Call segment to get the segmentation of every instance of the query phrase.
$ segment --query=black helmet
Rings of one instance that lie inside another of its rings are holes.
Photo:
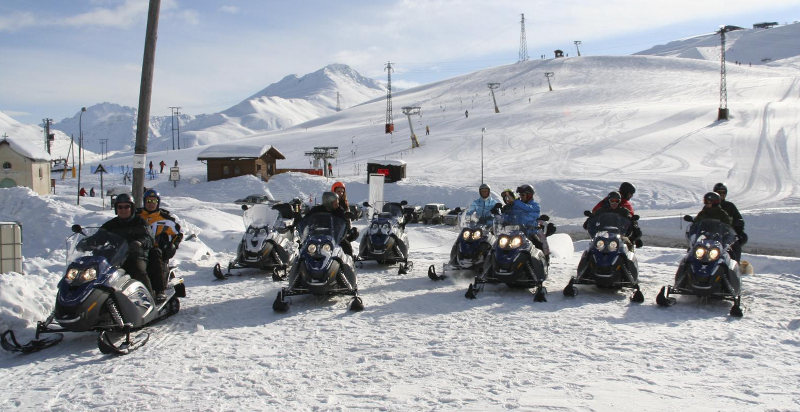
[[[148,197],[155,197],[157,200],[156,209],[160,209],[160,196],[158,192],[154,189],[149,189],[144,192],[143,196],[144,202],[146,202]]]
[[[516,192],[520,194],[523,194],[528,193],[533,196],[535,192],[532,186],[528,184],[524,184],[517,187]]]
[[[326,210],[331,211],[335,210],[334,209],[334,202],[338,201],[338,195],[337,195],[333,192],[324,192],[322,196],[322,203]]]
[[[713,205],[719,205],[721,201],[721,198],[719,194],[715,192],[709,192],[704,195],[704,203],[709,203]]]
[[[614,199],[618,200],[616,201],[621,201],[621,196],[619,192],[613,191],[609,193],[607,197],[609,200]]]
[[[627,200],[631,199],[636,190],[634,186],[631,183],[627,182],[622,182],[619,188],[619,192],[621,196]]]
[[[126,203],[130,204],[132,210],[134,207],[134,202],[132,198],[129,194],[125,193],[124,193],[117,196],[116,197],[114,203],[114,209],[116,214],[117,212],[117,206],[120,204]]]
[[[722,192],[727,193],[727,188],[725,184],[720,182],[721,183],[716,183],[713,188],[713,191],[716,192]]]

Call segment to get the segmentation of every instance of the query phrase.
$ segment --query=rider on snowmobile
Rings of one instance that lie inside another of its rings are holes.
[[[144,284],[150,293],[154,296],[153,289],[147,271],[149,251],[155,245],[147,224],[142,218],[134,213],[134,202],[129,194],[123,193],[116,197],[114,205],[116,216],[102,225],[100,228],[116,234],[128,241],[128,253],[122,268],[134,278]]]
[[[477,216],[481,222],[491,222],[493,217],[491,211],[499,202],[491,197],[491,190],[488,184],[480,184],[479,191],[480,197],[473,201],[466,212],[467,216],[474,214],[477,214]]]
[[[704,200],[704,206],[694,219],[694,223],[697,223],[704,219],[716,219],[728,225],[732,225],[732,220],[729,214],[720,207],[721,200],[721,196],[715,192],[709,192],[704,195],[703,202]]]
[[[593,213],[593,216],[598,216],[604,213],[616,213],[629,219],[633,216],[628,209],[621,207],[622,197],[620,193],[612,190],[606,197],[603,206]],[[630,238],[633,227],[628,229],[628,233],[621,233],[622,240],[625,242],[629,249],[633,249],[633,243]]]
[[[166,296],[165,291],[168,281],[167,277],[168,273],[164,273],[163,264],[173,257],[183,237],[180,226],[170,212],[160,207],[160,196],[156,190],[149,189],[144,192],[144,207],[137,210],[137,214],[151,227],[155,241],[155,247],[151,248],[148,258],[148,272],[151,277],[151,282],[156,294],[156,300],[164,300]]]
[[[717,193],[721,198],[720,207],[728,213],[732,220],[732,226],[739,240],[732,245],[731,250],[731,257],[738,262],[741,256],[741,246],[747,242],[748,237],[744,231],[744,226],[745,224],[742,216],[735,204],[726,200],[727,192],[727,188],[724,183],[716,183],[713,188],[713,191]]]
[[[629,211],[631,217],[635,214],[634,209],[630,200],[636,191],[634,185],[628,182],[621,182],[618,192],[621,197],[621,200],[619,206]],[[634,242],[636,246],[640,248],[643,244],[641,239],[642,233],[640,227],[639,229],[638,221],[634,220],[631,229],[630,240]],[[606,197],[596,204],[592,210],[593,215],[596,212],[607,203],[608,197]],[[584,230],[588,222],[588,218],[584,225]]]
[[[322,204],[312,207],[305,216],[309,216],[316,213],[329,213],[343,219],[347,222],[347,234],[340,243],[340,245],[345,253],[353,256],[353,250],[350,242],[358,238],[358,232],[357,228],[351,227],[350,220],[345,215],[345,213],[339,204],[339,196],[333,192],[324,192],[322,196]]]

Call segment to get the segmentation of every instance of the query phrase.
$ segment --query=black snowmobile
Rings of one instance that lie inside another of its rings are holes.
[[[495,236],[493,232],[493,218],[479,218],[477,213],[473,213],[468,216],[463,212],[459,216],[459,234],[451,250],[449,263],[443,264],[441,276],[436,273],[435,265],[430,265],[427,276],[432,280],[436,281],[445,279],[448,274],[459,273],[467,273],[471,274],[482,273],[484,264],[495,242]]]
[[[738,263],[731,258],[728,250],[733,243],[737,241],[736,233],[732,227],[716,219],[704,219],[699,222],[694,223],[692,216],[686,215],[683,220],[693,223],[687,230],[687,238],[689,242],[689,249],[687,255],[682,259],[676,272],[674,285],[662,287],[656,299],[658,306],[670,306],[676,303],[676,299],[669,295],[692,295],[700,297],[705,300],[710,299],[718,299],[731,300],[733,304],[730,310],[730,316],[739,317],[743,316],[741,305],[741,269]]]
[[[639,287],[638,278],[638,265],[633,246],[629,240],[634,221],[639,219],[637,214],[632,218],[613,212],[607,212],[594,215],[588,211],[583,212],[589,219],[587,229],[592,239],[588,249],[584,251],[577,269],[577,275],[572,277],[563,291],[563,295],[571,297],[576,295],[578,291],[576,285],[588,284],[603,288],[619,289],[624,288],[629,288],[635,291],[631,298],[633,302],[640,303],[644,301],[644,297]]]
[[[20,352],[34,352],[57,343],[63,338],[62,332],[81,332],[94,331],[99,332],[97,342],[101,353],[126,354],[144,345],[149,338],[149,333],[141,332],[134,336],[133,332],[149,324],[177,313],[180,307],[179,297],[185,297],[185,287],[182,279],[170,274],[166,300],[158,303],[144,285],[127,274],[121,267],[127,257],[128,245],[124,239],[113,233],[97,228],[82,228],[78,225],[73,225],[74,234],[68,238],[68,265],[65,275],[59,283],[54,310],[46,320],[37,324],[35,339],[26,344],[19,344],[11,330],[5,331],[0,342],[5,350]]]
[[[549,218],[543,214],[536,227],[517,223],[512,215],[496,215],[494,221],[494,231],[496,235],[496,240],[487,260],[484,265],[484,269],[469,286],[465,296],[470,299],[475,299],[478,292],[482,291],[486,283],[503,283],[514,288],[536,288],[534,295],[534,302],[545,302],[547,290],[542,283],[547,279],[549,267],[549,260],[545,252],[535,246],[528,236],[535,236],[543,244],[543,248],[547,249],[547,241],[543,233],[545,229],[544,222]]]
[[[296,208],[294,203],[279,203],[271,206],[264,204],[255,204],[250,207],[242,205],[245,232],[239,244],[236,258],[228,264],[227,272],[223,273],[219,264],[215,265],[213,272],[216,278],[223,280],[232,274],[232,270],[236,269],[253,268],[271,273],[274,282],[286,279],[288,269],[298,255],[297,235],[295,225]]]
[[[354,296],[349,310],[356,311],[363,310],[363,303],[358,294],[353,258],[342,249],[341,242],[351,240],[358,234],[353,227],[349,232],[347,220],[326,212],[306,215],[298,224],[301,243],[299,257],[295,260],[288,277],[288,287],[283,287],[278,293],[273,303],[273,310],[283,313],[289,309],[289,302],[285,299],[291,296],[309,294],[318,296],[345,295]]]
[[[389,202],[384,204],[381,212],[375,211],[369,226],[364,232],[360,242],[359,253],[355,260],[359,263],[368,260],[374,260],[381,264],[399,264],[398,274],[406,274],[413,265],[408,259],[408,252],[410,247],[408,237],[405,231],[405,215],[402,207],[408,203],[404,200],[400,202]],[[367,202],[363,202],[364,207],[373,207]]]

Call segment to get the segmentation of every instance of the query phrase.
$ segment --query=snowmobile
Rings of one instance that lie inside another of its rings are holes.
[[[289,268],[298,255],[297,234],[295,228],[295,209],[293,204],[287,203],[279,203],[271,206],[266,204],[242,205],[244,223],[246,230],[239,244],[236,258],[228,264],[227,272],[223,274],[219,264],[215,265],[213,273],[216,278],[223,280],[232,275],[231,271],[235,269],[252,268],[270,272],[274,281],[285,280]]]
[[[399,264],[398,274],[406,274],[414,264],[408,260],[408,251],[410,247],[408,237],[405,231],[405,216],[402,207],[408,203],[404,200],[400,202],[389,202],[383,205],[381,212],[374,212],[370,225],[364,232],[360,242],[359,253],[355,260],[359,263],[368,260],[374,260],[381,264]],[[364,207],[373,207],[368,202],[363,202]]]
[[[575,285],[586,284],[595,285],[601,288],[611,288],[615,289],[630,288],[636,290],[630,299],[634,302],[640,303],[645,300],[638,283],[638,264],[633,247],[627,239],[634,221],[639,219],[637,214],[632,218],[613,212],[608,212],[593,216],[591,212],[585,210],[584,214],[591,219],[587,228],[592,239],[588,249],[584,251],[577,269],[577,275],[572,277],[563,291],[564,295],[570,297],[575,296],[579,290]]]
[[[278,312],[286,312],[289,308],[289,303],[285,298],[296,295],[310,294],[315,296],[348,295],[354,296],[349,309],[355,311],[363,311],[363,303],[358,293],[353,257],[344,251],[340,243],[351,240],[358,235],[354,227],[348,231],[348,224],[345,219],[326,212],[308,214],[298,223],[301,244],[299,256],[293,264],[288,277],[288,287],[283,287],[278,293],[273,303],[273,309]]]
[[[185,297],[185,286],[182,278],[172,276],[166,289],[167,298],[162,302],[157,302],[145,286],[130,276],[121,267],[127,256],[128,244],[122,237],[102,229],[94,228],[82,228],[78,225],[73,225],[73,235],[68,238],[68,263],[66,273],[59,283],[54,310],[45,321],[37,323],[35,339],[26,344],[19,344],[11,330],[3,332],[1,341],[3,349],[19,352],[34,352],[57,343],[63,338],[63,332],[77,332],[98,331],[97,343],[101,353],[126,354],[144,345],[149,338],[149,333],[141,332],[133,336],[133,332],[149,324],[177,313],[180,307],[179,297]]]
[[[446,279],[447,274],[465,272],[473,274],[483,272],[483,266],[494,243],[496,238],[493,233],[493,218],[480,218],[476,212],[468,215],[461,213],[459,219],[460,232],[451,250],[449,263],[443,264],[441,276],[436,273],[435,265],[431,265],[428,270],[428,277],[435,281]]]
[[[689,249],[687,254],[681,261],[675,276],[674,286],[663,286],[656,298],[658,306],[670,306],[676,303],[676,298],[669,296],[674,294],[693,295],[706,299],[718,299],[731,300],[733,304],[730,310],[730,316],[739,317],[743,316],[741,305],[741,270],[739,264],[729,256],[728,248],[738,239],[732,227],[716,219],[704,219],[699,222],[694,222],[692,216],[686,215],[683,220],[694,223],[687,229],[687,238],[689,242]]]
[[[482,291],[486,283],[504,283],[510,287],[519,288],[536,288],[533,301],[540,302],[546,301],[546,289],[542,284],[548,277],[549,259],[546,252],[536,247],[526,234],[537,237],[543,244],[543,248],[547,248],[546,238],[540,234],[544,231],[544,223],[549,217],[543,215],[536,227],[517,223],[513,215],[496,215],[494,221],[494,231],[496,239],[485,263],[483,272],[476,276],[474,282],[469,285],[465,298],[475,299],[478,292]]]

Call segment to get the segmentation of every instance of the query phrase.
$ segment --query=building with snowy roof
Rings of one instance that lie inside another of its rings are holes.
[[[39,194],[44,195],[49,194],[51,189],[50,164],[51,156],[42,149],[38,148],[29,141],[4,135],[0,140],[0,188],[20,186],[27,187]]]
[[[234,144],[220,144],[211,146],[199,153],[197,159],[207,164],[207,180],[211,181],[225,179],[249,174],[261,177],[263,181],[268,181],[270,177],[276,173],[276,159],[286,159],[284,155],[271,145],[232,143]]]

